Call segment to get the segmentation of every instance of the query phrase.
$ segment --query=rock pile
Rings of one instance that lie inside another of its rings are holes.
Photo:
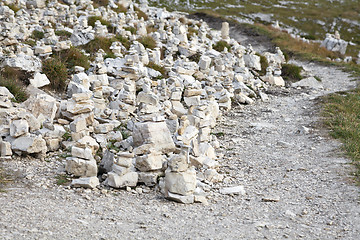
[[[335,34],[333,34],[327,33],[326,36],[325,40],[322,42],[320,46],[325,48],[331,51],[338,52],[339,52],[344,55],[346,52],[347,47],[348,43],[347,41],[341,39],[338,31],[336,31]]]
[[[216,171],[219,165],[216,153],[219,143],[212,131],[223,111],[230,111],[232,100],[248,105],[258,98],[266,99],[265,90],[269,84],[284,86],[281,76],[281,65],[285,59],[280,49],[265,55],[269,63],[266,76],[258,75],[261,69],[260,58],[250,45],[245,47],[229,37],[229,24],[223,23],[221,31],[211,30],[205,22],[190,20],[178,13],[171,13],[166,10],[148,7],[146,1],[136,4],[131,1],[109,1],[108,5],[95,8],[89,0],[46,1],[42,0],[30,1],[19,0],[0,2],[1,23],[0,50],[1,65],[33,73],[30,87],[37,93],[21,104],[11,102],[12,94],[4,87],[0,87],[0,132],[2,139],[0,143],[1,157],[8,158],[13,154],[36,154],[43,158],[47,152],[67,149],[71,156],[66,158],[66,172],[80,179],[73,180],[72,186],[94,188],[101,184],[115,188],[134,187],[141,183],[150,186],[159,185],[165,196],[169,199],[184,203],[204,202],[207,188],[201,187],[222,180],[223,176]],[[109,49],[101,49],[95,53],[88,70],[78,66],[73,69],[71,79],[67,85],[66,98],[54,97],[39,89],[53,80],[41,73],[42,60],[54,57],[55,53],[72,46],[80,48],[98,37],[114,39],[114,35],[131,42],[128,49],[122,41],[113,41]],[[43,32],[44,36],[31,47],[28,43],[34,30]],[[54,31],[68,31],[72,36],[63,40]],[[88,19],[94,16],[100,17],[105,21],[97,20],[94,27],[88,25]],[[7,6],[10,2],[21,8],[16,13]],[[126,13],[117,11],[119,2],[126,9]],[[115,56],[105,56],[104,50],[111,50]],[[156,46],[151,47],[144,39],[153,40]],[[103,21],[109,22],[113,30],[111,33]],[[226,45],[222,49],[214,48],[219,43]],[[140,11],[147,16],[139,18]]]

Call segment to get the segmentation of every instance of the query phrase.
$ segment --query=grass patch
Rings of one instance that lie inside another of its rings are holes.
[[[255,54],[258,55],[260,58],[261,70],[258,72],[262,75],[265,75],[266,74],[266,70],[269,66],[269,64],[266,57],[257,53]]]
[[[131,32],[132,34],[136,34],[137,29],[134,27],[124,27],[125,30]]]
[[[61,40],[62,39],[66,39],[70,38],[72,34],[69,32],[65,30],[56,30],[55,33],[55,35],[59,36]]]
[[[109,33],[115,33],[116,31],[116,27],[113,27],[111,23],[108,21],[103,19],[102,17],[98,16],[92,16],[88,17],[88,25],[93,27],[94,29],[96,21],[100,21],[102,25],[106,26]]]
[[[65,90],[68,76],[68,72],[66,66],[61,60],[59,57],[53,57],[55,58],[50,58],[44,61],[43,60],[42,72],[47,76],[50,81],[50,88],[59,92],[63,92]]]
[[[4,4],[7,6],[16,13],[17,12],[21,9],[20,8],[14,4]]]
[[[117,5],[118,7],[114,9],[113,10],[117,13],[125,13],[129,10],[121,4],[117,3]]]
[[[187,36],[189,40],[195,33],[196,37],[198,34],[198,30],[196,30],[196,29],[192,27],[188,27],[188,31]]]
[[[134,10],[137,14],[139,20],[140,19],[143,18],[146,22],[148,19],[148,17],[146,13],[145,13],[137,7],[135,6],[134,5]]]
[[[149,36],[144,36],[137,40],[146,48],[153,49],[156,47],[156,42],[153,37]]]
[[[158,65],[153,62],[149,62],[148,66],[147,64],[146,67],[151,68],[161,73],[163,77],[166,77],[164,78],[168,77],[167,72],[165,68],[165,67]]]
[[[8,67],[4,67],[0,72],[0,86],[5,87],[14,95],[13,102],[22,102],[28,99],[28,95],[26,91],[25,88],[29,83],[29,79],[31,76],[30,74],[24,71],[23,71]]]
[[[109,0],[93,0],[93,6],[96,8],[101,7],[105,7],[109,4]]]
[[[122,35],[118,35],[116,36],[111,38],[101,37],[98,36],[94,39],[88,43],[82,46],[82,47],[86,52],[90,53],[91,58],[92,57],[100,50],[98,49],[103,49],[108,56],[114,56],[113,52],[110,49],[112,43],[117,41],[121,42],[123,46],[127,49],[129,49],[131,44],[129,40],[127,38],[120,36]]]
[[[198,53],[195,54],[190,56],[191,57],[188,57],[190,61],[192,61],[198,63],[200,60],[202,54],[198,52]]]
[[[345,92],[332,94],[323,98],[323,115],[325,118],[325,123],[329,128],[331,130],[330,135],[335,138],[339,139],[343,144],[342,148],[346,151],[347,154],[352,160],[357,169],[355,173],[356,178],[358,183],[360,183],[360,90],[358,87],[357,89],[344,93]]]
[[[5,186],[9,183],[13,181],[13,180],[10,175],[11,174],[8,174],[1,166],[0,168],[0,192],[7,192],[4,189]]]
[[[56,179],[56,184],[62,186],[69,186],[72,180],[68,175],[64,174],[60,174],[55,177]]]
[[[283,79],[291,82],[295,82],[301,80],[302,78],[301,73],[302,69],[303,68],[293,64],[283,64],[282,67],[282,72],[281,77],[282,75]]]
[[[225,48],[226,47],[230,53],[231,49],[231,46],[225,41],[221,40],[219,41],[215,44],[212,46],[214,50],[219,51],[217,52],[222,52]]]
[[[72,46],[70,49],[63,50],[59,52],[59,56],[62,62],[65,63],[65,64],[68,69],[71,69],[75,67],[76,66],[80,66],[85,68],[86,70],[90,68],[90,65],[89,58],[77,48]]]
[[[35,40],[39,40],[43,38],[44,38],[44,32],[36,30],[34,30],[31,35],[31,37],[35,39]]]

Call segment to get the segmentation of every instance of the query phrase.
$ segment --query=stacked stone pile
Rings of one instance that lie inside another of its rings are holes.
[[[1,19],[0,28],[0,64],[32,73],[34,77],[31,86],[34,92],[28,100],[21,104],[11,102],[12,95],[5,87],[0,87],[0,132],[2,139],[0,143],[1,157],[8,158],[13,154],[37,154],[43,157],[48,152],[66,148],[71,156],[66,158],[66,172],[78,178],[73,181],[72,186],[94,188],[100,185],[106,185],[115,188],[135,187],[139,184],[150,186],[158,185],[167,198],[183,203],[204,202],[207,188],[202,186],[223,180],[223,176],[216,171],[219,165],[216,153],[219,143],[212,132],[223,111],[229,111],[233,100],[245,104],[253,103],[257,99],[266,99],[265,90],[269,84],[285,85],[278,72],[285,60],[281,50],[265,54],[270,64],[265,77],[258,74],[261,69],[260,58],[250,46],[245,47],[229,36],[229,24],[223,23],[221,31],[211,30],[205,22],[190,20],[178,13],[169,13],[165,9],[149,8],[145,0],[138,4],[128,1],[110,1],[108,6],[95,8],[89,0],[46,1],[40,0],[18,0],[10,2],[20,7],[16,14],[4,4],[11,1],[1,1],[0,6]],[[115,57],[104,59],[104,50],[97,51],[88,71],[77,65],[67,86],[66,98],[54,97],[39,89],[52,81],[40,72],[42,59],[51,58],[58,51],[75,46],[81,47],[98,36],[112,38],[115,33],[132,42],[128,51],[120,41],[114,41],[110,48]],[[107,27],[97,20],[94,28],[87,24],[90,16],[100,16],[113,25],[114,32],[110,34]],[[46,35],[32,47],[26,43],[33,30],[43,31]],[[54,35],[54,30],[65,30],[71,33],[71,37],[65,41]],[[155,40],[155,48],[146,47],[141,41],[141,37],[150,37]],[[221,41],[229,45],[219,52],[212,47]],[[148,16],[147,20],[138,17],[135,6],[139,7]],[[115,13],[118,2],[129,10],[125,13]],[[148,31],[149,25],[157,31]],[[128,28],[136,28],[132,33]]]

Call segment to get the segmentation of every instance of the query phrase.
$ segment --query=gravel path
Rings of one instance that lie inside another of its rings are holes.
[[[352,166],[339,150],[340,144],[329,137],[324,129],[319,126],[319,119],[317,97],[330,92],[355,88],[355,83],[347,75],[339,70],[310,63],[299,63],[315,75],[320,77],[325,88],[321,90],[272,88],[269,92],[269,102],[258,102],[250,106],[237,106],[229,113],[225,115],[214,132],[224,134],[219,138],[222,147],[218,153],[222,172],[227,176],[222,183],[214,185],[209,195],[209,204],[182,205],[165,200],[156,189],[143,189],[143,194],[134,191],[72,189],[56,185],[55,176],[63,171],[63,161],[55,156],[48,158],[46,162],[34,159],[15,159],[1,163],[4,168],[12,170],[16,180],[5,192],[0,192],[0,239],[253,239],[360,239],[360,222],[359,189],[352,182],[350,176]],[[246,195],[221,195],[218,190],[222,187],[244,185]]]

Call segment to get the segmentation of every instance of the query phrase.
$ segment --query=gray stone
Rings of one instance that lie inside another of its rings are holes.
[[[71,185],[73,187],[78,187],[89,188],[93,189],[100,185],[99,179],[95,176],[91,177],[86,177],[72,180]]]
[[[47,150],[46,141],[40,136],[31,135],[29,136],[24,136],[16,138],[11,144],[12,148],[12,150],[17,151],[22,151],[22,152],[30,154],[35,153],[43,153],[45,154]]]
[[[137,185],[138,179],[138,173],[134,172],[130,172],[125,174],[125,175],[120,176],[112,172],[110,172],[109,174],[108,172],[107,184],[112,187],[117,188],[130,187],[134,187]]]
[[[93,158],[93,160],[86,160],[74,157],[69,157],[65,160],[67,160],[65,168],[66,171],[71,174],[78,177],[88,177],[97,176],[97,167],[96,162]]]
[[[173,193],[179,194],[184,196],[193,194],[194,191],[196,187],[196,172],[194,169],[188,170],[184,172],[173,172],[167,171],[165,174],[165,189],[170,192]]]
[[[14,137],[18,137],[25,134],[29,132],[29,126],[27,121],[22,119],[18,120],[15,120],[11,122],[10,127],[10,136]]]
[[[239,195],[245,195],[246,192],[245,191],[244,186],[233,186],[235,187],[230,187],[222,188],[220,189],[220,193],[226,195],[232,194]]]

